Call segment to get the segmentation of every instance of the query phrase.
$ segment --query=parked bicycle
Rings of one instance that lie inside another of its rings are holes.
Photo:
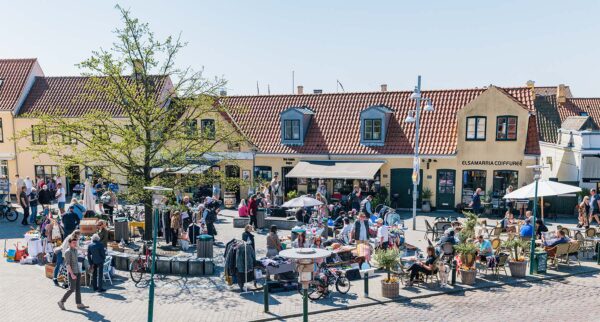
[[[328,295],[332,286],[335,285],[337,291],[342,294],[345,294],[349,292],[351,286],[350,282],[343,271],[327,267],[324,261],[320,266],[314,279],[308,284],[308,297],[312,300],[317,300]],[[303,294],[302,286],[299,286],[298,291]]]
[[[3,202],[1,203],[0,204],[0,218],[5,217],[8,221],[12,222],[16,220],[18,217],[18,213],[15,208],[11,203]]]
[[[136,285],[142,280],[145,273],[150,269],[151,261],[151,253],[150,246],[145,243],[142,250],[143,254],[139,254],[137,258],[131,262],[129,270],[130,271],[130,275],[132,279]]]

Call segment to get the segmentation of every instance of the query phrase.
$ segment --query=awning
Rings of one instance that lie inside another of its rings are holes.
[[[0,153],[0,160],[11,160],[15,159],[15,154],[13,153],[7,152],[9,153]]]
[[[185,166],[181,168],[176,167],[170,168],[153,168],[151,171],[152,174],[156,174],[164,172],[166,172],[170,174],[201,174],[205,172],[207,170],[211,168],[210,166],[206,165],[197,165],[191,164]]]
[[[307,178],[330,179],[373,179],[377,172],[384,163],[383,161],[360,162],[358,161],[301,161],[285,176],[292,178]]]
[[[596,157],[588,157],[583,157],[583,167],[582,180],[587,182],[594,181],[600,181],[600,158]]]

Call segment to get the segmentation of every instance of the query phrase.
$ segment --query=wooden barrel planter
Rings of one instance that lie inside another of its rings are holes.
[[[395,297],[399,296],[399,282],[395,282],[389,283],[382,280],[381,282],[382,288],[382,296],[386,298],[395,298]]]
[[[509,261],[509,267],[511,274],[512,277],[525,277],[526,275],[527,261]]]
[[[461,279],[461,283],[467,285],[471,285],[475,284],[476,276],[476,270],[465,270],[461,269],[460,271]]]
[[[225,192],[224,195],[224,206],[229,209],[232,209],[236,207],[237,200],[236,198],[236,194],[233,192]]]

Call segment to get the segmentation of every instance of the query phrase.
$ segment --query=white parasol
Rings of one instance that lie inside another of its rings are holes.
[[[284,203],[281,207],[287,208],[306,207],[318,206],[323,204],[322,202],[314,198],[304,195],[290,200]]]
[[[83,204],[86,209],[90,210],[94,210],[95,208],[95,198],[91,184],[87,178],[84,184],[84,187]]]
[[[559,183],[554,181],[542,180],[538,180],[537,196],[541,198],[541,202],[542,206],[541,213],[543,220],[543,196],[555,196],[574,193],[581,192],[581,188],[575,186]],[[535,197],[535,182],[532,183],[503,196],[504,199],[527,199]]]

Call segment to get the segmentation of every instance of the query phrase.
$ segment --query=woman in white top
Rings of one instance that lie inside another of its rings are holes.
[[[343,240],[345,244],[349,244],[351,239],[351,235],[354,227],[350,224],[350,220],[347,217],[343,219],[344,225],[342,229],[338,235],[338,239],[339,238]]]

